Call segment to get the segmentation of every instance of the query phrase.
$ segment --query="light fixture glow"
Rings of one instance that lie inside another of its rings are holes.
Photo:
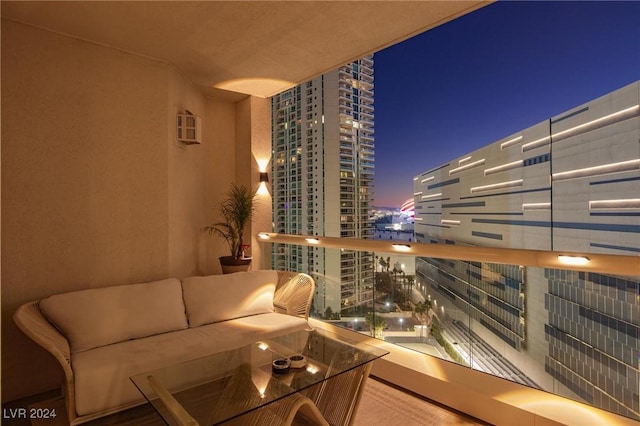
[[[537,210],[547,210],[551,209],[551,203],[549,202],[542,202],[538,203],[523,203],[522,206],[522,210],[524,211]]]
[[[260,183],[258,188],[256,192],[259,195],[266,195],[269,193],[268,190],[267,185],[266,185],[269,181],[267,172],[261,171],[259,174],[259,181]],[[260,166],[262,171],[262,166]]]
[[[457,167],[459,168],[452,169],[449,171],[449,175],[452,175],[471,168],[486,164],[485,163],[485,159],[481,159],[470,163],[468,163],[463,166]]]
[[[319,368],[313,365],[309,364],[305,370],[311,374],[316,374],[319,370]]]
[[[269,234],[265,232],[262,232],[258,234],[258,237],[261,239],[266,240],[270,238],[270,236]]]
[[[594,176],[606,174],[627,172],[637,170],[640,168],[640,159],[636,159],[622,162],[602,165],[556,173],[551,176],[554,181],[561,180],[578,178]]]
[[[316,238],[306,238],[306,241],[311,244],[319,244],[320,240]]]
[[[566,265],[577,266],[583,266],[589,263],[590,261],[588,257],[578,256],[563,255],[559,255],[558,260],[562,263]]]
[[[546,137],[541,138],[523,145],[522,146],[521,150],[523,153],[534,149],[548,144],[549,143],[551,138],[550,136],[546,136]]]
[[[517,137],[501,143],[500,148],[502,150],[513,145],[517,143],[523,139],[523,137],[522,135]]]
[[[258,348],[264,351],[268,349],[270,347],[264,342],[258,342]]]
[[[516,168],[522,167],[524,163],[524,161],[522,160],[518,160],[513,162],[490,168],[484,170],[484,176],[489,175]]]
[[[522,146],[522,152],[526,152],[548,144],[552,138],[563,136],[583,128],[617,117],[636,110],[640,107],[640,105],[636,105],[608,115],[573,127],[553,134],[537,140],[527,143]]]
[[[266,195],[269,193],[265,182],[260,182],[259,186],[256,192],[257,195]]]
[[[392,244],[392,247],[397,251],[406,252],[410,251],[411,247],[410,245],[406,244]]]
[[[585,127],[610,119],[638,109],[640,105],[637,105],[630,107],[608,115],[579,125],[563,131],[559,132],[553,134],[552,137],[555,137],[567,134]]]
[[[262,173],[266,172],[269,161],[269,159],[263,158],[259,159],[256,160],[256,161],[258,165],[259,172]]]
[[[471,193],[482,192],[513,187],[522,186],[523,184],[523,178],[518,180],[510,181],[497,183],[495,184],[473,187],[470,190]]]
[[[640,199],[615,199],[613,200],[604,200],[590,201],[589,206],[590,210],[613,210],[636,209],[640,209]]]
[[[424,195],[420,198],[422,199],[426,199],[433,198],[437,197],[442,196],[442,193],[435,193],[437,194]]]
[[[238,92],[262,98],[268,98],[286,90],[290,89],[296,86],[297,83],[288,81],[270,78],[240,78],[223,81],[214,85],[215,88],[234,92]]]

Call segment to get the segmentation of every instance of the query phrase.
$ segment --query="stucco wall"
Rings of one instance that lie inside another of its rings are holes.
[[[207,140],[207,144],[186,145],[176,140],[176,114],[188,111],[204,119],[206,107],[206,99],[191,82],[181,76],[174,68],[170,68],[168,83],[167,116],[168,125],[165,137],[168,159],[168,178],[169,252],[169,272],[171,276],[181,277],[198,274],[197,259],[198,243],[201,232],[200,227],[206,222],[204,206],[206,197],[205,168],[209,162],[207,156],[207,145],[211,145],[211,139]],[[203,132],[203,139],[207,135]]]
[[[235,104],[206,98],[171,65],[121,51],[2,20],[2,336],[2,400],[7,401],[59,387],[62,371],[49,355],[25,337],[15,326],[11,317],[19,304],[65,291],[154,280],[170,276],[183,276],[218,272],[217,258],[226,248],[221,240],[204,237],[199,229],[210,220],[224,187],[220,181],[235,176]],[[175,109],[187,109],[203,117],[203,145],[181,148],[175,141]]]

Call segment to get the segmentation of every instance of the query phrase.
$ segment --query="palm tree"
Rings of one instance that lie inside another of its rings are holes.
[[[249,224],[255,211],[255,202],[256,192],[251,190],[246,185],[239,185],[232,183],[227,193],[227,197],[220,203],[220,211],[225,220],[214,224],[203,227],[203,230],[212,233],[216,233],[225,239],[230,249],[231,255],[235,260],[243,258],[244,240],[243,236],[245,227]]]
[[[400,270],[402,287],[403,287],[403,291],[407,294],[407,298],[409,297],[408,294],[407,290],[405,289],[406,285],[406,279],[405,281],[406,273],[405,274],[404,270]]]
[[[394,265],[394,267],[392,271],[394,275],[394,278],[392,287],[393,289],[392,294],[392,298],[394,301],[395,303],[395,288],[397,285],[397,275],[398,271]]]
[[[387,265],[383,257],[379,257],[379,263],[381,267],[381,272],[384,272]]]
[[[368,312],[365,316],[365,319],[374,338],[383,339],[382,331],[386,325],[386,321],[381,317],[372,312]]]
[[[409,294],[412,290],[413,286],[415,282],[415,275],[406,275],[406,279],[409,290]]]
[[[417,303],[415,306],[414,311],[419,319],[423,325],[432,326],[432,319],[434,315],[432,308],[432,303],[426,299],[425,301]]]

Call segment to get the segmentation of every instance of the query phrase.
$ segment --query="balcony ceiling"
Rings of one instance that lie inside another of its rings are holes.
[[[248,95],[267,97],[363,56],[377,51],[486,5],[489,1],[195,1],[156,2],[152,1],[101,2],[81,1],[7,2],[2,1],[2,17],[8,19],[110,46],[173,64],[209,95],[236,100]]]

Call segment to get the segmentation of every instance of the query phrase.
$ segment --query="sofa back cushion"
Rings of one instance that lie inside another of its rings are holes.
[[[77,291],[51,296],[40,301],[40,310],[68,339],[72,352],[78,352],[123,341],[188,328],[180,281],[174,278],[159,281]]]
[[[274,312],[273,298],[277,281],[277,272],[270,270],[258,270],[260,271],[240,272],[231,274],[194,277],[185,278],[182,283],[186,311],[190,327],[258,314]]]

